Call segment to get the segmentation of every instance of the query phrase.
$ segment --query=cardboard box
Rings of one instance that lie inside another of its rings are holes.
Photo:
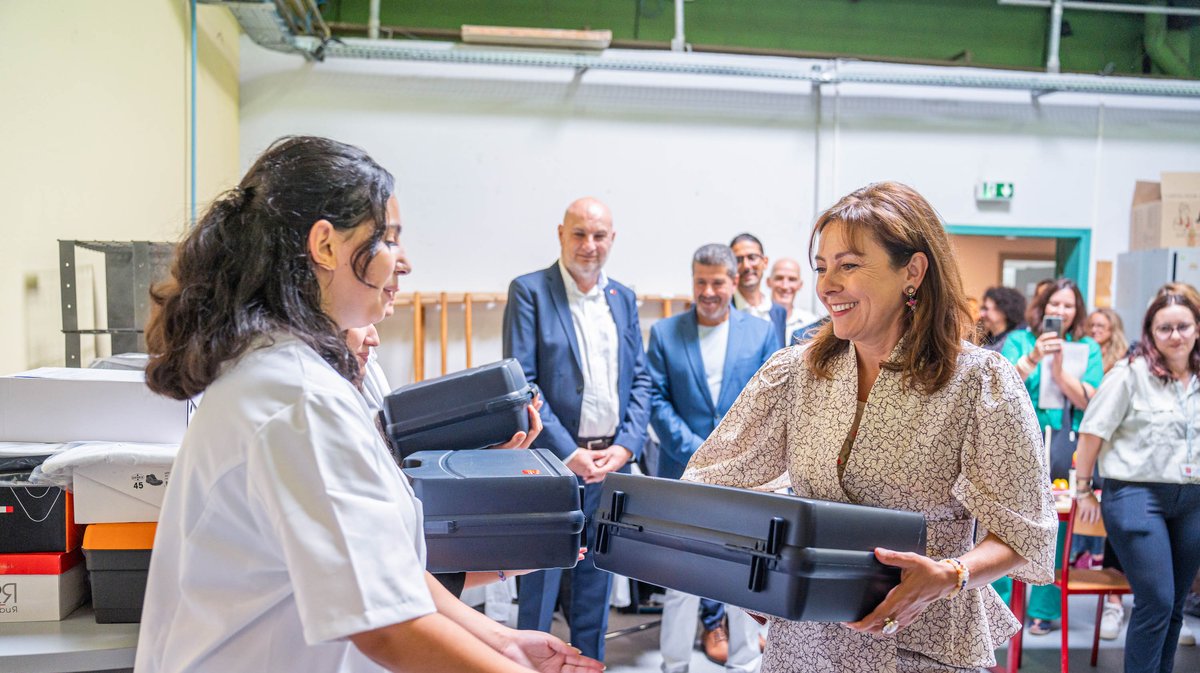
[[[0,441],[58,442],[81,441],[117,441],[177,444],[181,441],[194,406],[192,401],[178,401],[154,394],[146,385],[143,372],[137,371],[61,368],[41,368],[0,378]]]
[[[157,522],[172,464],[167,463],[158,465],[140,465],[98,464],[75,469],[73,478],[75,522],[83,524],[125,522]]]
[[[0,554],[0,622],[58,621],[66,617],[84,602],[87,596],[87,575],[80,551],[70,553],[50,554]]]
[[[68,552],[78,549],[82,536],[82,527],[73,523],[73,499],[71,494],[58,487],[32,486],[23,481],[0,481],[0,554]]]
[[[1161,183],[1138,181],[1135,186],[1130,225],[1130,250],[1138,250],[1177,247],[1191,247],[1200,245],[1200,173],[1161,173]]]

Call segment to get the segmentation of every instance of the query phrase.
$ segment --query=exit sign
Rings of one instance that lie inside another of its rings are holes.
[[[1013,183],[999,182],[982,182],[977,184],[976,188],[975,197],[977,201],[1007,201],[1013,199],[1014,187]]]

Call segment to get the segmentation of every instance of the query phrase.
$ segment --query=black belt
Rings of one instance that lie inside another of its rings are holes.
[[[580,447],[591,450],[598,450],[610,447],[614,442],[615,436],[608,437],[588,438],[578,438],[577,440]]]

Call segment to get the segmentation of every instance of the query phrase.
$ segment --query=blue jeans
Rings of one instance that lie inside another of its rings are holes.
[[[1183,604],[1200,564],[1200,484],[1176,484],[1120,481],[1106,478],[1102,506],[1102,513],[1112,546],[1117,553],[1134,593],[1134,605],[1126,637],[1124,667],[1125,673],[1168,673],[1172,671],[1182,619]]]

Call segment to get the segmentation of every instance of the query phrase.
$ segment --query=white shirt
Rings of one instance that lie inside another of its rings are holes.
[[[1107,373],[1087,408],[1078,431],[1098,436],[1103,440],[1098,459],[1098,473],[1105,478],[1134,482],[1200,484],[1200,476],[1186,477],[1183,471],[1184,466],[1200,463],[1200,387],[1193,376],[1186,385],[1177,380],[1164,383],[1151,373],[1145,358],[1139,357],[1131,361],[1120,361]]]
[[[584,381],[578,436],[588,438],[614,436],[619,423],[618,370],[619,344],[615,322],[604,294],[608,281],[602,271],[596,285],[584,294],[560,260],[559,267],[562,274],[579,349]]]
[[[728,343],[730,321],[727,317],[720,325],[714,326],[698,325],[699,343],[706,376],[707,384],[714,407],[718,404]]]
[[[791,336],[796,330],[816,322],[819,318],[815,313],[793,306],[792,312],[786,323],[786,337],[790,343]]]
[[[277,334],[275,344],[251,351],[227,368],[207,390],[183,440],[161,511],[150,569],[136,658],[137,673],[168,671],[375,671],[384,670],[359,652],[346,637],[435,612],[425,581],[421,507],[367,416],[363,397],[313,351],[294,337]]]
[[[362,387],[362,394],[371,411],[372,419],[383,409],[384,399],[391,391],[384,373],[379,363],[376,351],[372,348],[366,364]]]
[[[735,308],[755,317],[770,322],[770,312],[773,305],[769,293],[766,292],[762,293],[762,301],[756,305],[751,305],[739,292],[735,292],[733,300]]]

